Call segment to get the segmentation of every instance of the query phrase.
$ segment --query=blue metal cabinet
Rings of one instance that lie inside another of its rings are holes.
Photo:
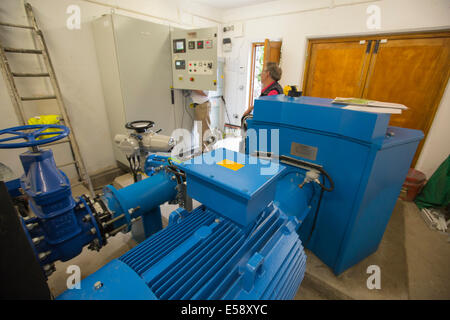
[[[341,105],[332,104],[330,99],[306,97],[295,98],[279,96],[256,99],[254,117],[248,124],[249,130],[254,129],[258,138],[258,145],[247,142],[246,152],[252,154],[255,150],[264,151],[272,151],[323,166],[335,182],[335,190],[324,194],[317,216],[316,227],[312,230],[314,213],[308,215],[300,228],[299,233],[303,243],[334,271],[337,275],[376,251],[383,235],[418,144],[424,135],[420,131],[402,128],[388,127],[390,115],[348,110]],[[271,142],[263,142],[265,134],[261,129],[279,129],[279,146],[277,150]],[[286,197],[282,192],[277,192],[277,197]],[[294,212],[287,214],[298,215]]]

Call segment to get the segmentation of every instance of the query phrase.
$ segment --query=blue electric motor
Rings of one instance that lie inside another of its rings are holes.
[[[273,203],[278,179],[285,176],[305,176],[306,170],[278,165],[269,170],[273,163],[223,149],[219,149],[177,165],[185,173],[189,196],[204,204],[190,212],[180,208],[171,214],[168,227],[160,231],[118,259],[113,261],[83,280],[79,290],[68,290],[57,299],[293,299],[304,276],[306,256],[297,233],[299,222],[296,216],[288,216]],[[307,214],[311,209],[311,197],[320,192],[312,192],[313,184],[308,184],[302,189],[308,198],[302,207],[297,208],[300,216]]]

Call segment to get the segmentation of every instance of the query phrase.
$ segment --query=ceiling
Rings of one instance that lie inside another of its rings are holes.
[[[266,2],[269,2],[274,0],[193,0],[193,2],[195,2],[219,9],[230,9],[259,4]]]

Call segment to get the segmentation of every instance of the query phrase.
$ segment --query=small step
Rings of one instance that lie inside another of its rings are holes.
[[[5,47],[4,50],[6,52],[13,53],[17,53],[34,54],[42,54],[42,50],[35,49],[31,49],[15,48]]]
[[[15,77],[48,77],[50,76],[49,73],[20,73],[12,72],[12,75]]]
[[[32,26],[22,25],[8,23],[0,22],[0,26],[12,27],[16,28],[33,29],[35,29]]]
[[[21,97],[21,100],[24,101],[42,100],[52,99],[56,99],[56,96],[54,95],[49,95],[47,96],[39,96],[25,97]]]

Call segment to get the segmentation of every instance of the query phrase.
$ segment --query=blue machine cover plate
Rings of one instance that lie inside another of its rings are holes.
[[[254,119],[252,120],[284,126],[288,126],[310,130],[319,131],[329,134],[358,140],[365,143],[374,143],[381,144],[386,133],[386,129],[390,118],[390,114],[386,114],[366,112],[343,109],[346,105],[333,104],[331,99],[308,97],[303,97],[295,98],[278,95],[259,98],[255,100]]]
[[[275,165],[269,161],[246,155],[222,148],[220,148],[203,155],[196,157],[189,162],[185,162],[179,165],[187,174],[208,182],[220,188],[222,188],[242,198],[249,199],[255,196],[271,184],[275,182],[277,176],[283,172],[286,168],[282,164]],[[224,159],[231,160],[237,164],[226,167],[218,164]],[[273,169],[269,169],[271,165]],[[239,164],[243,165],[240,168]]]

